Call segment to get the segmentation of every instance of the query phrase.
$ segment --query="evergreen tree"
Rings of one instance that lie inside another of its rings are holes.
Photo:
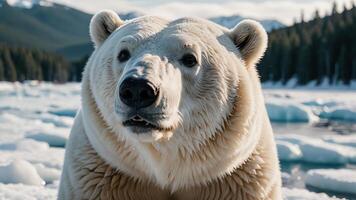
[[[12,60],[10,53],[8,49],[4,49],[2,53],[3,55],[3,63],[5,67],[4,68],[4,72],[5,80],[8,81],[12,81],[12,82],[17,80],[17,78],[15,66]]]
[[[332,15],[336,15],[337,13],[337,8],[338,6],[335,0],[332,5],[332,9],[331,13]]]
[[[2,60],[0,56],[0,81],[4,81],[5,80],[4,75],[4,65]]]
[[[42,51],[26,49],[26,48],[11,47],[6,45],[0,44],[0,80],[13,81],[36,80],[41,80],[63,82],[68,81],[70,70],[70,64],[63,58],[54,54],[48,53]]]
[[[318,10],[316,9],[314,13],[314,17],[312,17],[316,20],[319,20],[320,18],[320,14]]]
[[[306,84],[311,81],[315,81],[319,84],[327,78],[331,84],[341,82],[348,84],[352,79],[356,79],[356,36],[356,9],[354,4],[349,10],[345,7],[341,13],[337,13],[337,5],[334,1],[331,14],[332,15],[321,18],[318,11],[315,11],[314,18],[306,23],[302,12],[301,17],[301,23],[297,23],[292,26],[273,31],[269,33],[269,40],[268,49],[259,67],[262,81],[280,81],[285,84],[289,79],[294,77],[298,79],[298,83],[302,84]]]

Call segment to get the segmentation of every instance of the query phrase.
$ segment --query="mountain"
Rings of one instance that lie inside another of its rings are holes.
[[[33,7],[35,5],[48,6],[52,6],[53,4],[52,2],[45,0],[0,0],[0,5],[4,2],[5,2],[9,5],[16,7],[29,9]]]
[[[73,8],[43,0],[0,0],[0,43],[8,44],[8,45],[42,49],[60,54],[71,60],[78,60],[93,51],[93,47],[89,35],[89,23],[92,15]],[[121,13],[120,16],[123,20],[130,19],[143,15],[142,13],[134,12]]]
[[[7,1],[2,1],[0,8],[0,42],[8,44],[33,48],[38,48],[51,51],[71,45],[81,44],[89,42],[88,25],[91,18],[91,15],[78,10],[54,3],[50,4],[43,4],[47,1],[36,1],[31,2],[27,1],[17,1],[13,4],[14,6],[9,5]],[[32,3],[37,2],[37,4]]]
[[[0,42],[8,45],[41,49],[62,55],[70,60],[78,60],[87,55],[94,50],[89,37],[89,23],[92,15],[73,8],[51,2],[47,0],[0,0]],[[240,16],[234,15],[234,16],[210,18],[210,20],[228,28],[231,28],[244,18]],[[261,22],[268,31],[285,26],[277,21],[273,20],[262,20]],[[135,18],[144,15],[144,13],[134,12],[129,12],[125,13],[119,13],[120,17],[124,20]]]
[[[90,42],[85,42],[87,43],[76,44],[64,47],[64,48],[57,49],[56,52],[62,55],[71,60],[76,60],[80,59],[84,56],[89,55],[93,50],[93,44]],[[120,18],[123,20],[127,20],[135,18],[144,15],[143,13],[135,12],[128,12],[126,13],[119,13]]]
[[[75,59],[80,58],[80,56],[87,55],[92,51],[92,44],[90,43],[85,43],[87,44],[82,44],[74,45],[60,49],[57,52],[72,60]],[[209,18],[211,19],[208,19],[227,28],[232,28],[239,22],[245,18],[235,15],[234,16]],[[269,31],[285,27],[285,25],[275,20],[261,20],[260,22],[264,27],[267,31]],[[127,13],[119,13],[121,19],[126,20],[127,20],[145,15],[143,13],[135,12],[129,12]]]
[[[208,19],[214,22],[230,29],[232,28],[241,21],[246,18],[236,15],[232,15],[234,16],[221,16]],[[256,20],[259,21],[268,32],[274,30],[274,29],[278,29],[286,26],[280,22],[276,20]]]

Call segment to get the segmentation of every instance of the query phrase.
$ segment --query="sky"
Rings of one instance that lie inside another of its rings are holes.
[[[322,16],[329,12],[330,13],[332,2],[335,0],[181,0],[179,1],[173,0],[101,0],[51,0],[53,1],[71,6],[85,11],[90,13],[94,13],[104,9],[111,9],[120,12],[137,11],[152,15],[157,15],[172,19],[184,16],[194,16],[206,18],[217,16],[224,16],[237,15],[257,19],[276,19],[287,25],[293,24],[294,19],[300,20],[301,11],[303,10],[306,19],[310,19],[313,15],[313,14],[317,8]],[[345,5],[350,8],[351,2],[356,0],[336,0],[337,3],[340,9]]]

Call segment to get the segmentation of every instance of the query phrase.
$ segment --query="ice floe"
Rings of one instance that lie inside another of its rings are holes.
[[[30,139],[23,139],[13,143],[15,142],[10,143],[6,143],[0,144],[0,150],[17,151],[38,152],[36,151],[45,151],[49,149],[49,145],[48,144],[44,142],[40,142]]]
[[[29,138],[39,141],[45,142],[54,147],[64,147],[69,136],[70,130],[69,128],[55,128],[51,129],[37,129],[28,131],[26,137]]]
[[[59,180],[61,173],[61,171],[55,168],[47,167],[44,165],[40,163],[39,164],[35,164],[34,166],[39,175],[46,183],[46,184],[51,183],[52,183],[57,180]]]
[[[270,120],[274,122],[312,122],[317,120],[317,118],[313,113],[310,108],[307,107],[301,104],[296,103],[274,102],[267,102],[266,105],[267,110]]]
[[[50,110],[49,113],[60,116],[72,117],[76,117],[75,116],[77,112],[77,109],[75,108],[66,108],[64,109],[60,109]]]
[[[319,116],[322,118],[330,119],[334,120],[349,121],[356,122],[356,105],[355,107],[351,107],[343,106],[345,107],[327,108],[325,109],[320,112]]]
[[[278,156],[280,160],[288,160],[286,161],[300,160],[302,157],[302,153],[298,145],[289,142],[283,141],[276,141],[278,153]]]
[[[283,199],[288,200],[338,200],[339,198],[334,197],[330,197],[327,195],[323,193],[316,193],[308,191],[309,190],[300,189],[292,188],[294,189],[283,188]]]
[[[316,188],[328,191],[332,191],[341,193],[345,193],[352,194],[356,195],[356,168],[355,170],[347,169],[315,169],[313,170],[309,170],[307,173],[306,179],[305,181],[307,185],[312,186]]]
[[[32,164],[24,160],[15,160],[9,164],[4,166],[0,166],[0,182],[5,183],[19,183],[29,185],[35,185],[40,186],[45,184],[45,181],[40,177],[35,168]]]
[[[0,183],[0,199],[7,200],[52,200],[57,199],[57,189],[55,188],[46,187],[42,186],[36,186],[20,184],[6,184]]]
[[[321,139],[304,136],[296,135],[279,135],[276,136],[278,151],[280,155],[280,160],[287,161],[292,161],[299,160],[305,162],[324,164],[337,164],[356,163],[356,149],[354,148],[342,145],[331,143],[326,142]]]

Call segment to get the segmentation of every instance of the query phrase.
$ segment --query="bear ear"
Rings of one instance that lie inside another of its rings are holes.
[[[99,47],[108,37],[109,35],[124,23],[119,17],[116,13],[110,10],[103,10],[92,17],[90,24],[90,32],[91,40],[95,43],[95,47]]]
[[[243,20],[233,28],[230,32],[230,36],[238,49],[240,51],[241,55],[247,66],[252,66],[256,64],[263,55],[267,47],[268,36],[265,30],[260,23],[253,20]]]

